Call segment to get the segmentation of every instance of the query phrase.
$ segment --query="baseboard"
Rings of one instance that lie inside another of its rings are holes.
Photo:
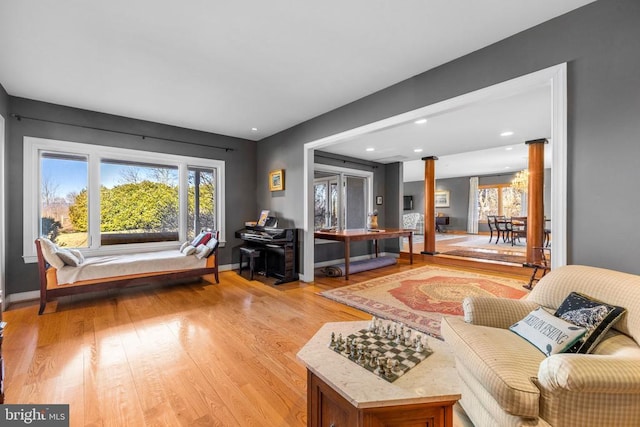
[[[7,304],[5,305],[8,306],[13,303],[34,300],[38,300],[40,297],[40,291],[28,291],[24,292],[9,294],[7,295],[6,300]]]
[[[314,264],[314,268],[319,268],[345,262],[343,258],[342,258],[332,260],[319,262]],[[358,261],[363,260],[370,259],[375,256],[371,254],[369,255],[363,255],[354,257],[350,257],[350,262]],[[381,252],[378,256],[385,256],[399,258],[401,254],[395,253],[391,253]]]

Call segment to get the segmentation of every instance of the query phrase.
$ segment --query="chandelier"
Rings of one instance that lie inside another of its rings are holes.
[[[511,182],[511,187],[516,190],[524,193],[528,191],[528,178],[529,174],[528,170],[519,171]]]

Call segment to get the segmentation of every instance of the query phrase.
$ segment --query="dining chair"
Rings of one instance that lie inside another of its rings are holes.
[[[504,216],[495,216],[495,224],[498,234],[497,240],[496,241],[496,245],[499,241],[500,236],[502,233],[503,242],[507,242],[512,239],[509,219]]]
[[[494,231],[497,231],[496,228],[495,220],[496,216],[494,215],[487,215],[487,224],[489,228],[490,234],[490,238],[489,242],[490,244],[493,238]],[[498,238],[499,240],[499,235]]]
[[[515,246],[515,241],[517,238],[519,243],[521,237],[526,239],[527,235],[527,217],[512,217],[510,222],[511,240],[512,246]]]

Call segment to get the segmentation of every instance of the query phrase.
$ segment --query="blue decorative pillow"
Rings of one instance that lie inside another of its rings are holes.
[[[618,321],[626,312],[626,308],[611,305],[591,298],[573,291],[563,302],[555,312],[555,316],[579,326],[586,327],[586,334],[570,348],[566,351],[570,353],[591,353],[614,323]]]
[[[559,318],[540,307],[530,313],[523,319],[508,328],[528,341],[539,349],[543,353],[548,356],[566,351],[570,347],[585,334],[586,329]]]

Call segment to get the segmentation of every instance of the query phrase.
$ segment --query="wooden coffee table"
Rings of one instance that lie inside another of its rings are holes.
[[[421,425],[432,426],[453,426],[453,406],[461,397],[458,377],[453,356],[445,343],[435,338],[429,338],[429,344],[435,352],[393,383],[388,382],[343,356],[328,348],[332,332],[346,336],[368,326],[369,321],[326,323],[296,355],[307,367],[307,398],[308,426],[356,427],[390,425],[396,427]]]

